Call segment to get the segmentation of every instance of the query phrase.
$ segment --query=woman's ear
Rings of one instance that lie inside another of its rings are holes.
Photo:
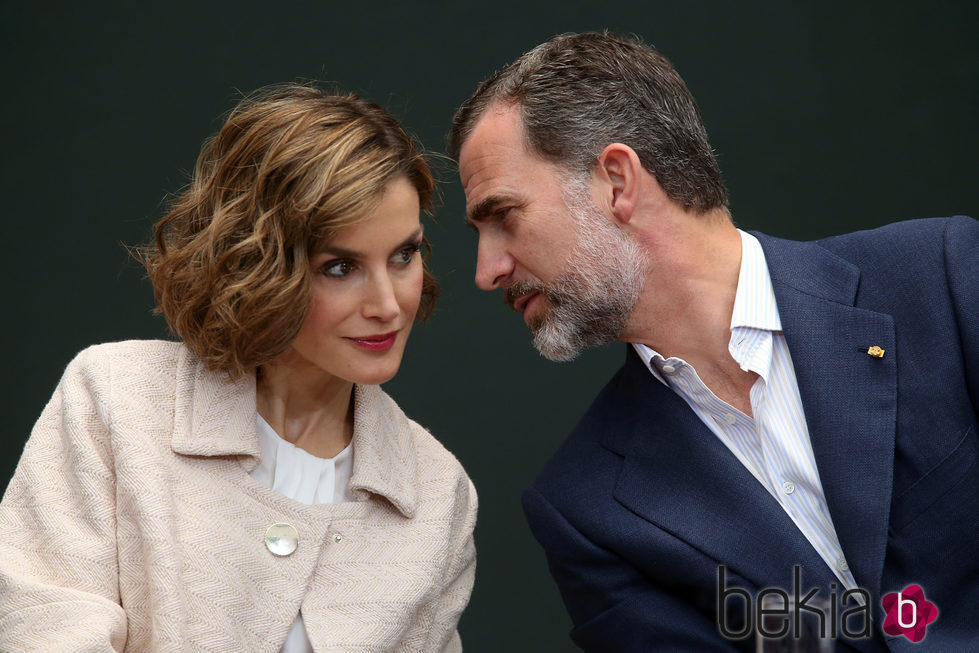
[[[641,175],[648,175],[634,150],[630,147],[621,143],[612,143],[604,148],[599,157],[596,172],[597,180],[602,188],[602,199],[617,220],[623,223],[630,222],[637,205],[642,184]]]

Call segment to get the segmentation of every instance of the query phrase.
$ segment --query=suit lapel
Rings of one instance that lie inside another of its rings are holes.
[[[606,426],[605,446],[626,456],[615,490],[615,498],[627,508],[693,546],[760,588],[770,586],[789,588],[794,564],[803,566],[803,582],[808,586],[825,586],[835,578],[815,551],[774,499],[717,437],[704,425],[683,400],[652,377],[631,347],[620,385],[612,395],[624,402],[613,409],[618,418]]]
[[[765,252],[784,332],[798,382],[816,463],[836,532],[853,575],[860,586],[879,596],[890,509],[896,421],[896,359],[894,327],[892,317],[854,307],[860,272],[855,267],[815,244],[785,241],[757,234]],[[873,344],[885,349],[884,358],[874,358],[865,352]]]

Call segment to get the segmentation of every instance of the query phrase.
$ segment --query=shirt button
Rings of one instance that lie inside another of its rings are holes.
[[[734,425],[736,421],[736,416],[732,413],[727,413],[724,417],[725,422],[730,425]]]
[[[676,371],[676,367],[674,365],[670,364],[665,364],[662,368],[663,372],[670,374],[674,373]]]
[[[842,572],[846,572],[849,570],[849,566],[844,558],[840,558],[838,561],[838,569]]]
[[[293,525],[286,523],[277,523],[268,527],[265,533],[265,542],[266,546],[270,552],[277,556],[289,556],[297,549],[299,538],[298,530]]]
[[[782,484],[783,491],[787,494],[792,494],[795,490],[795,484],[789,481],[787,481]]]

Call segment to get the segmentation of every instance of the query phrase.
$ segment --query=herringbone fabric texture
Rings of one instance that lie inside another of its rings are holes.
[[[0,510],[0,651],[278,651],[300,607],[315,651],[437,651],[462,649],[455,625],[470,596],[476,563],[472,536],[477,496],[461,465],[424,429],[407,418],[378,386],[355,387],[354,470],[350,486],[358,502],[306,506],[272,491],[247,475],[258,463],[254,376],[232,382],[204,368],[181,343],[132,341],[88,348],[72,362],[33,431]],[[274,557],[263,544],[266,527],[276,522],[289,522],[299,530],[300,546],[290,557]]]

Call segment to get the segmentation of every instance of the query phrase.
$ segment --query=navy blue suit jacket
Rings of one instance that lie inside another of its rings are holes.
[[[979,221],[963,217],[905,222],[810,243],[791,242],[757,234],[766,255],[783,328],[798,381],[817,466],[838,537],[857,583],[872,594],[873,637],[840,642],[838,650],[883,651],[979,651],[979,241]],[[804,590],[814,586],[827,599],[838,580],[774,499],[678,396],[652,377],[630,345],[626,360],[524,496],[524,508],[574,623],[572,639],[585,650],[615,652],[752,650],[753,638],[729,643],[718,633],[718,565],[727,565],[727,583],[755,592],[766,587],[792,588],[793,567],[799,565]],[[882,595],[917,582],[940,611],[920,645],[883,635]],[[743,602],[729,600],[728,629],[737,630],[745,613]],[[870,357],[865,350],[875,344],[886,350],[883,358]]]

